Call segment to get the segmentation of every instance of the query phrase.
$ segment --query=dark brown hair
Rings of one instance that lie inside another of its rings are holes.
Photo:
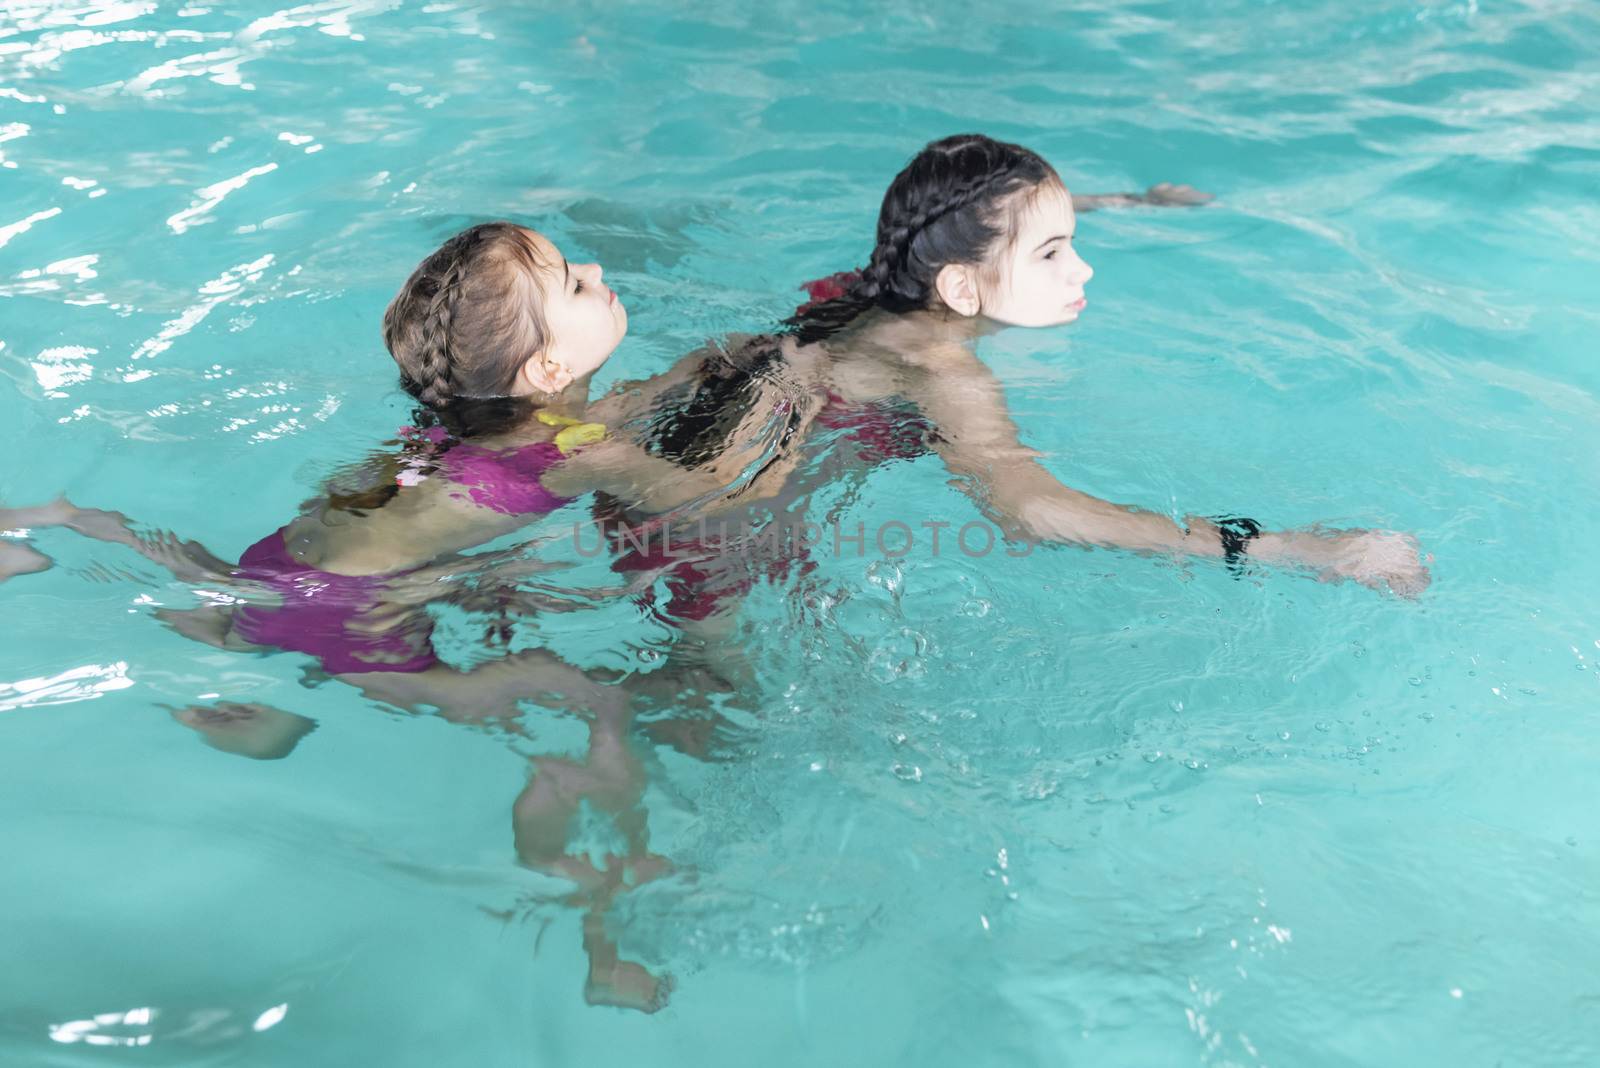
[[[883,198],[871,260],[842,295],[810,304],[783,324],[801,344],[827,339],[873,307],[898,313],[933,307],[936,302],[935,280],[941,268],[950,263],[985,265],[1015,236],[1027,198],[1048,187],[1064,188],[1055,169],[1030,149],[976,134],[950,136],[926,145],[892,180]],[[680,404],[662,410],[651,420],[657,454],[691,464],[705,461],[725,447],[729,428],[741,419],[761,378],[783,362],[779,335],[762,335],[748,341],[735,355],[710,358]]]
[[[843,296],[810,306],[787,323],[802,341],[822,340],[874,306],[898,313],[932,307],[936,300],[935,281],[940,270],[949,263],[982,265],[1009,239],[1014,239],[1022,199],[1041,189],[1062,184],[1058,174],[1042,157],[1027,148],[976,134],[962,134],[929,143],[894,178],[884,196],[878,220],[875,246],[868,265]]]

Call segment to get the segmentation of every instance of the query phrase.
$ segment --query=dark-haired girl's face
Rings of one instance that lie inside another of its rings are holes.
[[[1001,244],[981,275],[989,284],[980,286],[980,313],[997,322],[1012,326],[1043,327],[1074,322],[1086,305],[1084,290],[1094,271],[1073,249],[1076,221],[1069,191],[1055,182],[1020,195],[1015,208],[1015,241]]]

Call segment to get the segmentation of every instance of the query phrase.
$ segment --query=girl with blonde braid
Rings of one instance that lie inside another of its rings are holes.
[[[431,645],[432,622],[422,603],[449,593],[439,579],[471,566],[461,551],[516,530],[584,493],[597,489],[658,513],[720,488],[715,479],[661,459],[583,419],[590,379],[627,332],[627,313],[596,264],[570,264],[546,237],[510,222],[479,224],[454,236],[418,266],[384,314],[383,335],[408,391],[422,403],[417,427],[406,428],[400,455],[379,466],[384,481],[359,493],[330,493],[228,564],[196,543],[135,533],[124,515],[59,502],[39,508],[0,509],[0,529],[66,526],[92,537],[125,544],[191,582],[219,583],[239,598],[235,603],[161,612],[163,620],[188,636],[226,648],[292,650],[316,657],[323,671],[384,701],[410,710],[433,705],[449,718],[476,719],[514,714],[516,700],[546,690],[589,702],[620,698],[539,649],[523,652],[462,672],[440,662]],[[49,562],[16,541],[4,563],[11,573],[38,570]]]

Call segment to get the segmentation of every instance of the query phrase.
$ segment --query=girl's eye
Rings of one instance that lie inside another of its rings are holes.
[[[1057,250],[1053,249],[1047,252],[1043,258],[1046,260],[1050,260],[1055,258],[1057,254]]]

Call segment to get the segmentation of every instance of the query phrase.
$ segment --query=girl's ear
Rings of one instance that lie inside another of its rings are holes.
[[[517,378],[527,391],[553,395],[561,392],[575,380],[569,369],[545,354],[538,354],[529,358],[518,371]]]
[[[944,304],[959,315],[970,317],[979,313],[980,303],[974,269],[966,265],[948,264],[940,269],[935,279],[935,290]]]

